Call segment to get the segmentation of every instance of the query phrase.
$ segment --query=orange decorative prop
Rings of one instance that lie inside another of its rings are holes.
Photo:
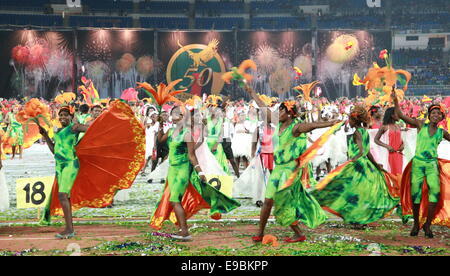
[[[76,99],[76,97],[75,93],[71,92],[65,92],[55,97],[55,102],[59,104],[67,104]]]
[[[441,187],[440,194],[440,198],[436,208],[435,218],[433,219],[432,224],[450,227],[450,160],[438,159],[440,178],[440,183]],[[412,215],[412,207],[413,205],[411,193],[411,176],[412,162],[410,162],[403,173],[401,185],[401,203],[403,215]],[[420,206],[419,220],[421,226],[424,224],[427,218],[428,206],[428,187],[425,179],[422,191],[422,198]]]
[[[296,104],[296,102],[292,100],[293,101],[286,101],[282,103],[286,106],[286,107],[288,111],[292,111],[294,107]]]
[[[304,99],[309,102],[311,102],[310,94],[312,89],[318,84],[321,83],[318,81],[314,81],[314,82],[307,84],[300,85],[296,87],[294,87],[295,90],[302,91],[304,95]]]
[[[249,59],[250,60],[244,60],[237,69],[235,67],[233,70],[222,75],[222,79],[225,83],[230,84],[232,80],[237,79],[235,80],[249,82],[254,78],[251,75],[246,73],[246,70],[251,69],[255,71],[257,70],[257,67],[255,62]]]
[[[402,75],[406,78],[406,83],[404,87],[403,86],[403,91],[406,91],[408,88],[408,84],[411,79],[411,75],[408,71],[402,70],[396,70],[393,68],[384,67],[382,68],[373,67],[369,69],[367,74],[363,80],[360,80],[360,82],[366,85],[366,90],[370,90],[378,88],[381,88],[385,86],[391,87],[395,85],[397,81],[397,75]]]
[[[183,103],[176,98],[174,96],[183,92],[187,91],[187,89],[179,90],[171,92],[171,90],[173,90],[176,85],[182,81],[182,79],[178,79],[170,83],[166,86],[164,83],[160,83],[156,90],[149,84],[145,82],[141,83],[137,82],[138,86],[136,89],[142,88],[152,95],[156,102],[160,107],[164,105],[166,103],[172,101],[181,105]]]
[[[79,90],[81,90],[81,94],[84,96],[84,100],[85,100],[87,104],[91,105],[95,102],[92,102],[100,99],[98,92],[95,87],[92,81],[93,80],[87,79],[83,76],[81,79],[84,85],[79,86]]]
[[[120,101],[116,100],[111,105],[110,109],[98,117],[90,127],[76,148],[77,155],[80,163],[80,168],[71,192],[71,204],[74,211],[83,207],[100,208],[107,206],[111,204],[115,194],[118,190],[130,188],[140,170],[143,168],[145,159],[145,130],[128,105]],[[58,186],[55,178],[55,184],[52,190],[51,215],[64,215],[58,199]]]
[[[274,247],[278,247],[279,245],[278,240],[275,236],[271,235],[264,235],[262,242],[263,245],[265,245],[269,244],[273,246]]]

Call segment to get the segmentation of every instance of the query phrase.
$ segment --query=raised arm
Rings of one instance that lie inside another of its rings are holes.
[[[450,133],[449,135],[448,131],[444,130],[444,139],[447,139],[445,140],[450,141]]]
[[[263,116],[267,118],[267,122],[269,125],[272,121],[272,113],[268,107],[259,97],[253,89],[247,85],[245,87],[246,92],[255,100],[256,104],[260,107],[263,114]]]
[[[301,133],[307,133],[312,131],[318,128],[324,128],[332,126],[341,121],[335,120],[333,121],[325,122],[305,123],[298,123],[298,124],[294,126],[293,133],[294,137],[298,137]]]
[[[54,153],[54,143],[49,136],[46,130],[39,125],[38,125],[40,133],[44,138],[45,139],[47,144],[49,148],[53,155]]]
[[[395,111],[399,117],[401,119],[406,122],[406,123],[415,127],[418,128],[419,131],[423,125],[424,121],[411,118],[403,114],[403,113],[400,108],[395,90],[395,86],[393,86],[392,91],[392,98],[394,102],[395,107]]]

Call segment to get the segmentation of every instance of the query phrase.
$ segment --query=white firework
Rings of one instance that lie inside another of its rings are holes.
[[[256,50],[254,56],[251,58],[254,60],[258,67],[258,71],[259,71],[264,74],[269,74],[274,71],[279,63],[280,56],[278,52],[274,49],[271,47],[267,45],[262,45]]]

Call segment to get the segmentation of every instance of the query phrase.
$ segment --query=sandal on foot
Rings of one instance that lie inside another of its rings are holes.
[[[56,238],[61,239],[69,239],[75,237],[75,232],[71,232],[73,233],[63,235],[59,234],[59,233],[55,235]]]
[[[251,238],[253,239],[252,240],[255,242],[262,242],[263,238],[263,236],[255,236]]]
[[[175,235],[171,235],[171,238],[176,240],[183,241],[192,241],[192,237],[190,235],[188,236]]]

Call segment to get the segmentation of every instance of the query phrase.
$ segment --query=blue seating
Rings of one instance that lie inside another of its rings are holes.
[[[188,11],[189,9],[189,2],[171,1],[170,2],[166,1],[153,1],[151,2],[140,2],[139,4],[139,8],[140,12],[147,12],[163,14],[174,13],[183,13]]]
[[[260,17],[258,18],[253,18],[251,21],[251,28],[255,28],[257,29],[261,28],[266,29],[285,29],[289,28],[294,29],[301,29],[310,28],[311,24],[310,19],[300,19],[296,17]]]
[[[141,27],[144,28],[152,28],[173,29],[188,29],[189,27],[189,20],[186,16],[186,18],[170,17],[141,17],[140,19]]]
[[[206,13],[210,11],[217,12],[221,14],[235,14],[244,13],[244,3],[242,2],[199,2],[197,1],[195,6],[197,14],[198,13]]]
[[[103,16],[71,16],[69,21],[71,27],[103,27],[107,28],[111,27],[124,28],[129,28],[133,26],[133,21],[131,17],[113,17],[107,16],[109,17]]]
[[[220,17],[218,18],[196,18],[196,28],[199,29],[216,29],[220,30],[229,29],[234,28],[232,27],[243,28],[244,26],[244,18],[230,18]]]
[[[63,20],[61,16],[53,15],[33,15],[13,14],[0,14],[0,25],[21,25],[44,26],[63,26]]]

